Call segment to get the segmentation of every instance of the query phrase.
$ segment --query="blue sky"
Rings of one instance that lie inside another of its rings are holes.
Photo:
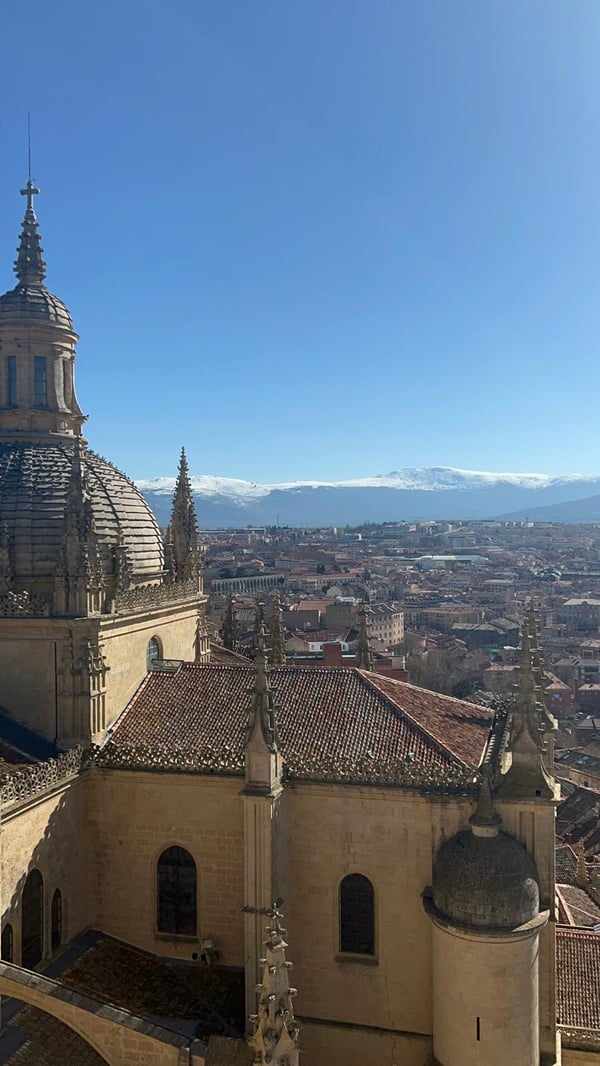
[[[266,481],[363,476],[411,466],[448,465],[475,469],[600,473],[598,410],[600,375],[600,3],[591,0],[281,0],[109,0],[89,5],[76,0],[4,0],[2,17],[0,223],[0,292],[12,286],[11,266],[24,204],[27,108],[32,110],[34,175],[43,191],[36,204],[48,266],[47,286],[68,302],[80,335],[76,380],[92,446],[137,478],[174,473],[181,444],[185,443],[192,471]]]

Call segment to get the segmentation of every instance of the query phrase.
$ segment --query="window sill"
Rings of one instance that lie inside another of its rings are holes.
[[[368,966],[379,966],[378,959],[374,956],[364,954],[340,952],[334,957],[334,961],[341,963],[361,964]]]
[[[199,944],[200,940],[199,936],[194,935],[170,933],[155,931],[155,938],[162,941],[167,941],[177,943],[182,943]]]

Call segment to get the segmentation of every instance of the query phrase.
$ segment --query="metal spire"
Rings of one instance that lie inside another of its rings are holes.
[[[31,164],[31,117],[28,111],[28,179],[25,188],[20,190],[20,194],[26,197],[26,207],[17,254],[17,258],[14,263],[14,271],[21,285],[42,285],[46,273],[45,269],[46,265],[43,259],[37,222],[32,199],[41,191],[35,185],[32,179]]]

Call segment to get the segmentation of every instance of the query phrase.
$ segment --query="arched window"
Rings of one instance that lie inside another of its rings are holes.
[[[2,960],[11,963],[13,962],[13,931],[11,923],[6,923],[3,929],[1,936],[0,953]]]
[[[148,643],[147,648],[147,670],[151,670],[154,662],[162,657],[162,651],[160,642],[157,637],[152,637]]]
[[[158,861],[157,873],[158,885],[158,905],[157,910],[158,932],[192,936],[196,936],[196,865],[191,855],[184,849],[178,846],[173,846],[164,851]]]
[[[358,954],[375,955],[374,889],[370,881],[361,874],[350,874],[343,879],[340,885],[339,896],[340,951]]]
[[[60,890],[56,889],[52,898],[51,911],[51,946],[53,954],[59,948],[62,942],[62,896]]]
[[[43,954],[43,880],[39,871],[35,869],[30,872],[24,886],[22,898],[22,964],[25,968],[32,969],[42,960]]]

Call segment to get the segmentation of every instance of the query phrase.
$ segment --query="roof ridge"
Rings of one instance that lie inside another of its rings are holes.
[[[381,690],[373,681],[371,672],[363,671],[355,668],[362,681],[366,683],[371,687],[375,689],[382,698],[387,701],[396,714],[403,714],[422,736],[426,736],[429,740],[434,742],[442,753],[468,770],[473,769],[436,737],[432,734],[404,708],[399,708],[386,693]],[[418,689],[418,686],[407,686],[414,689]],[[386,681],[395,679],[384,678]],[[419,690],[429,692],[432,690]],[[385,675],[374,675],[383,677]]]

